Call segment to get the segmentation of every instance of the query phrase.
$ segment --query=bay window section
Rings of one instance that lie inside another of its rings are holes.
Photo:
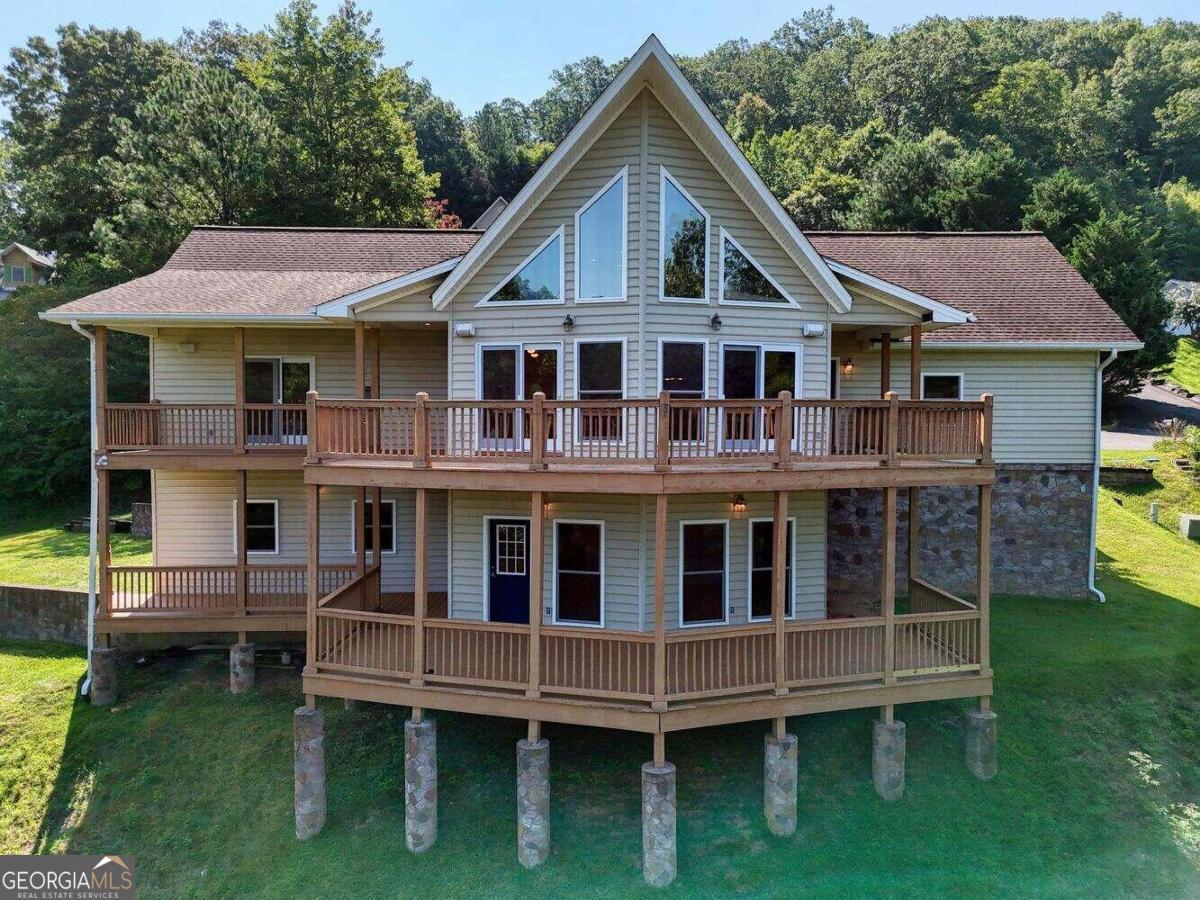
[[[660,299],[668,301],[708,302],[707,270],[708,229],[709,219],[707,212],[694,201],[666,169],[662,167],[660,182]]]
[[[685,522],[680,523],[680,608],[682,625],[721,624],[727,622],[726,590],[728,553],[727,542],[728,522],[721,520],[717,521]]]
[[[556,623],[598,626],[603,625],[604,551],[604,527],[602,522],[586,521],[555,520],[555,619]]]
[[[625,274],[626,268],[627,172],[624,168],[575,214],[576,245],[575,250],[576,267],[575,280],[576,300],[581,302],[624,301],[626,294]]]
[[[770,619],[773,614],[772,596],[773,586],[774,521],[770,519],[751,520],[750,527],[750,615],[752,619]],[[785,617],[792,617],[793,586],[794,519],[788,519],[786,535],[784,611]]]
[[[577,432],[582,440],[620,440],[623,436],[622,420],[623,412],[620,402],[624,396],[624,344],[619,341],[581,341],[576,344],[577,364],[577,398],[584,401],[617,401],[610,407],[590,405],[580,410]]]

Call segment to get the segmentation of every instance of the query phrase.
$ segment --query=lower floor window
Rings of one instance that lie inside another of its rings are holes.
[[[726,616],[727,521],[681,523],[680,556],[681,619],[683,624],[724,623]]]
[[[774,544],[774,520],[753,520],[750,525],[750,593],[751,617],[756,618],[772,618],[772,586],[773,582],[772,567]],[[793,579],[792,564],[793,557],[794,525],[793,520],[788,520],[786,528],[784,614],[789,618],[792,614]]]
[[[922,376],[922,399],[937,400],[962,400],[962,386],[963,376],[959,374],[947,374],[929,373]]]
[[[247,500],[245,508],[245,545],[247,553],[266,553],[273,554],[278,552],[278,503],[273,500]]]
[[[396,549],[395,515],[396,505],[395,500],[383,500],[382,505],[382,512],[380,526],[382,553],[395,553]],[[365,533],[364,545],[367,552],[374,552],[374,504],[373,500],[368,500],[365,509],[364,519]],[[351,534],[351,546],[352,552],[356,552],[355,533],[356,535],[357,500],[352,501]]]
[[[555,522],[556,534],[556,619],[561,622],[600,625],[602,620],[603,582],[603,525],[598,522],[581,522],[561,520]]]

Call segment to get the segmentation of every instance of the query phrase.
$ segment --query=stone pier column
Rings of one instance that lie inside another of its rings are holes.
[[[676,767],[670,763],[660,765],[650,762],[642,765],[643,877],[648,886],[666,887],[674,881],[677,870],[676,835]]]
[[[253,688],[255,683],[255,645],[251,643],[240,643],[231,645],[229,653],[229,680],[230,692],[235,695],[243,693]]]
[[[517,741],[517,849],[519,862],[526,868],[533,868],[544,862],[548,855],[550,846],[549,820],[550,800],[549,767],[549,742],[545,738],[534,741],[524,739]]]
[[[294,795],[296,835],[299,840],[306,840],[323,830],[326,817],[326,784],[324,750],[324,732],[323,713],[318,709],[311,709],[306,706],[294,710]]]
[[[984,781],[990,781],[997,774],[997,714],[991,710],[974,709],[967,712],[965,739],[965,758],[968,769],[977,778]]]
[[[769,830],[776,836],[788,836],[795,832],[797,824],[798,739],[796,735],[786,733],[779,737],[769,734],[765,736],[764,773],[764,813]]]
[[[905,779],[906,726],[902,721],[885,722],[881,720],[875,720],[873,732],[873,779],[876,792],[883,799],[889,801],[898,800],[904,793]]]
[[[417,723],[410,719],[405,722],[405,829],[406,845],[414,854],[426,851],[435,843],[437,836],[437,798],[436,721],[427,719]]]
[[[117,666],[119,650],[109,647],[93,647],[91,657],[91,684],[89,690],[90,705],[101,707],[112,706],[118,699],[118,677]]]

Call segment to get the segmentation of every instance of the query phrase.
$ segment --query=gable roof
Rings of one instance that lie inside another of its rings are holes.
[[[35,264],[46,268],[55,268],[56,263],[53,256],[42,253],[26,245],[14,241],[0,251],[0,259],[6,256],[13,250],[19,250],[26,254]]]
[[[1109,346],[1141,345],[1137,338],[1091,286],[1040,232],[954,233],[807,232],[812,244],[827,258],[975,316],[973,321],[923,336],[929,343],[964,344],[978,343],[1085,344]]]
[[[339,229],[200,226],[194,229],[160,270],[55,308],[43,317],[62,322],[81,315],[100,314],[112,318],[209,318],[227,320],[268,316],[317,321],[316,306],[459,258],[477,241],[481,232],[470,230],[412,229]]]
[[[835,310],[847,312],[852,304],[849,294],[771,192],[656,37],[650,36],[488,229],[484,235],[433,294],[435,307],[442,310],[558,183],[644,86],[650,88],[668,111],[686,111],[699,126],[693,131],[681,119],[680,124],[699,148]]]

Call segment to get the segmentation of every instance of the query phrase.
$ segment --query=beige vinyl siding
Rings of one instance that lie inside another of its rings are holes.
[[[154,559],[156,565],[226,565],[236,562],[234,546],[234,505],[236,501],[236,474],[231,472],[183,472],[157,470],[153,471],[154,496]],[[301,564],[306,562],[307,524],[305,490],[300,472],[250,471],[247,477],[248,500],[278,500],[278,554],[250,554],[249,564]],[[353,563],[351,508],[358,491],[354,488],[326,487],[321,489],[321,563],[326,564]],[[413,490],[383,490],[383,500],[396,500],[397,553],[383,555],[383,590],[412,592],[415,537]],[[446,492],[429,491],[429,590],[447,590]]]
[[[852,324],[857,325],[887,325],[896,327],[897,332],[905,330],[912,325],[921,321],[921,316],[915,313],[908,312],[881,301],[860,291],[848,287],[853,301],[852,309],[846,313],[831,311],[831,320],[836,325]]]
[[[998,462],[1033,463],[1092,464],[1094,456],[1095,367],[1098,363],[1096,351],[1025,351],[941,350],[926,346],[922,354],[923,373],[963,374],[963,398],[977,400],[982,393],[994,394],[994,456]],[[847,347],[843,352],[854,359],[854,374],[841,376],[841,396],[852,400],[878,396],[880,359],[878,350],[863,352]],[[894,349],[890,386],[904,397],[910,396],[910,357],[906,347]]]

